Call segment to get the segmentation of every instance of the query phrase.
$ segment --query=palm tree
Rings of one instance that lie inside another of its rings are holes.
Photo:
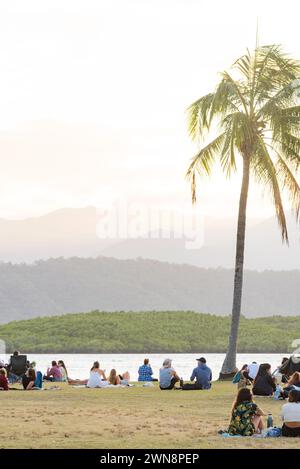
[[[201,147],[190,163],[187,173],[191,186],[193,203],[196,203],[196,190],[197,176],[210,175],[214,163],[218,160],[225,174],[229,176],[236,170],[238,158],[241,160],[243,169],[238,214],[233,301],[230,332],[227,352],[220,376],[228,376],[236,369],[236,354],[242,295],[247,204],[250,176],[254,176],[258,182],[268,188],[274,204],[283,242],[288,243],[288,234],[285,214],[282,199],[282,191],[286,190],[290,198],[291,206],[298,221],[300,208],[300,189],[296,178],[300,163],[300,107],[299,103],[300,81],[300,62],[288,57],[278,45],[256,47],[252,54],[248,51],[233,64],[231,73],[223,72],[219,83],[214,92],[201,97],[188,108],[188,118],[189,134],[194,141],[200,142],[204,140],[209,132],[213,131],[215,137],[208,143]]]

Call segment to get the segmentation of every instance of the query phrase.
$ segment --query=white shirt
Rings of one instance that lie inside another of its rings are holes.
[[[288,402],[282,406],[281,415],[283,421],[286,422],[300,422],[300,403],[298,402],[299,403],[291,402],[293,403]]]
[[[101,379],[101,377],[97,371],[91,371],[90,373],[90,377],[87,384],[87,387],[92,388],[104,387],[108,386],[108,382]]]
[[[259,364],[255,363],[251,363],[248,367],[248,373],[250,378],[255,379],[256,376],[258,372],[259,366]]]

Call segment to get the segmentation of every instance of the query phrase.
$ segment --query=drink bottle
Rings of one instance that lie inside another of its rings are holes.
[[[269,413],[267,419],[267,428],[273,427],[273,418],[271,413]]]

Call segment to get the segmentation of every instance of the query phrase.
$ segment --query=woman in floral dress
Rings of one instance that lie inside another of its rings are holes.
[[[253,396],[251,391],[247,388],[243,388],[238,391],[237,397],[233,405],[232,412],[231,421],[227,432],[233,435],[251,436],[255,433],[260,433],[263,428],[262,416],[266,414],[253,402]]]

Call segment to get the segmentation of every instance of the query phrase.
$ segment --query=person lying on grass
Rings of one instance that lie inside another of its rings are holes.
[[[231,416],[231,421],[228,429],[228,433],[235,435],[247,436],[251,436],[255,433],[261,433],[263,426],[262,418],[265,414],[253,401],[253,396],[251,391],[247,388],[241,388],[238,393],[236,398],[233,404]]]
[[[130,375],[128,371],[127,371],[121,375],[118,375],[115,369],[112,369],[109,376],[108,381],[110,385],[129,385],[130,377]]]
[[[282,432],[282,436],[289,437],[300,437],[300,392],[294,389],[289,392],[288,397],[288,402],[282,406],[281,416],[283,421]]]

